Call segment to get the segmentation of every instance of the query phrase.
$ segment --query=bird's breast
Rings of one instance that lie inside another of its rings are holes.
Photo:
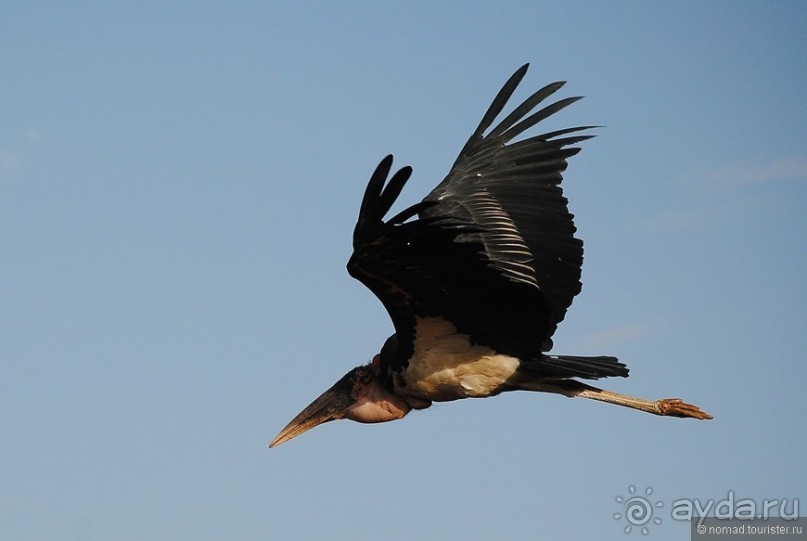
[[[435,401],[449,401],[463,398],[492,396],[508,389],[507,382],[516,372],[520,362],[517,358],[501,354],[485,346],[474,344],[469,336],[458,332],[452,323],[441,318],[418,318],[415,329],[414,353],[407,366],[394,382],[397,394],[408,395]]]

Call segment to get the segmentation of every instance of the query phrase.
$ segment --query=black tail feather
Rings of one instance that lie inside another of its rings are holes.
[[[550,378],[572,378],[597,379],[607,377],[628,377],[629,369],[615,357],[609,356],[595,356],[591,357],[583,356],[551,355],[547,355],[534,361],[524,362],[520,365],[519,370],[532,375]]]

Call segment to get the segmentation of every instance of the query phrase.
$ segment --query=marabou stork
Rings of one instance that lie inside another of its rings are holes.
[[[462,150],[446,178],[422,200],[390,218],[384,219],[411,174],[411,167],[400,168],[388,181],[393,156],[384,157],[372,175],[363,196],[353,236],[353,253],[346,267],[350,275],[365,284],[379,299],[389,313],[395,330],[369,364],[354,368],[295,417],[269,445],[277,446],[324,422],[345,418],[369,424],[403,418],[410,410],[428,408],[432,403],[472,397],[488,397],[512,390],[540,391],[603,401],[659,415],[711,419],[711,415],[679,399],[646,400],[593,387],[577,380],[629,375],[627,366],[612,356],[550,355],[552,336],[581,287],[583,249],[560,186],[567,159],[580,151],[574,145],[594,136],[584,133],[595,125],[563,129],[514,141],[519,135],[580,98],[564,98],[533,113],[534,108],[563,86],[562,82],[551,83],[533,94],[491,129],[529,67],[525,64],[505,83]]]

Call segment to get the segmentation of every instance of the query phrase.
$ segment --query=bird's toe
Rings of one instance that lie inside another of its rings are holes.
[[[678,398],[669,398],[656,401],[656,408],[658,415],[682,417],[689,417],[699,419],[713,419],[712,415],[702,410],[697,406],[689,404]]]

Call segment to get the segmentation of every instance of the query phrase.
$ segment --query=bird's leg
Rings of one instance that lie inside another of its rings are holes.
[[[654,400],[649,400],[635,397],[597,388],[575,380],[567,380],[530,382],[528,387],[532,390],[562,394],[568,397],[582,397],[627,407],[662,416],[689,417],[699,419],[713,419],[712,415],[703,411],[698,407],[684,402],[677,398],[670,398]]]

